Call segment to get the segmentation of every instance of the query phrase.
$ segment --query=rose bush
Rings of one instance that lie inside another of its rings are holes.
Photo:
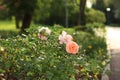
[[[50,28],[50,29],[46,27],[31,27],[31,28],[27,30],[27,35],[23,34],[19,35],[15,37],[11,37],[6,39],[0,39],[0,78],[4,78],[6,80],[76,80],[80,79],[85,80],[98,80],[101,73],[103,73],[105,67],[108,61],[108,57],[106,53],[107,52],[106,48],[106,44],[103,38],[100,38],[87,33],[82,32],[74,31],[74,29],[67,29],[55,25],[55,26]]]

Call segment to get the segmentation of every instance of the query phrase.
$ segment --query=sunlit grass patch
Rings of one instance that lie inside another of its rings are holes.
[[[17,31],[17,29],[16,29],[14,21],[0,21],[0,30],[8,30]]]
[[[19,31],[20,30],[16,29],[14,21],[0,21],[0,37],[2,38],[6,38],[12,36],[17,35]]]

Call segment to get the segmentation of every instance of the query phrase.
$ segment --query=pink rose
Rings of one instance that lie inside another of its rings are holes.
[[[51,34],[51,30],[47,27],[45,29],[46,33],[50,35]]]
[[[66,35],[66,43],[73,40],[73,37],[70,35]]]
[[[62,44],[65,43],[66,44],[68,42],[73,40],[73,37],[70,35],[69,35],[64,31],[63,30],[61,35],[59,35],[59,40],[60,42],[58,43]]]
[[[44,31],[45,27],[42,27],[38,29],[38,32],[42,32],[43,29]]]
[[[43,27],[37,30],[39,31],[37,32],[41,33],[44,29],[46,31],[43,33],[46,33],[50,35],[51,34],[51,30],[47,27]]]
[[[47,37],[43,35],[38,33],[38,37],[42,40],[47,40]]]
[[[71,54],[76,54],[78,52],[79,48],[78,44],[73,41],[69,41],[66,45],[66,51]]]
[[[39,34],[38,32],[38,37],[42,40],[47,40],[46,34],[47,36],[47,34],[50,35],[51,34],[51,30],[47,27],[43,27],[39,29],[38,30]]]

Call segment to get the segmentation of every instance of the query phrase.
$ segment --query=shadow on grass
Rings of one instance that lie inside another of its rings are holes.
[[[0,30],[0,38],[6,39],[7,38],[17,36],[19,33],[19,31],[6,30]]]

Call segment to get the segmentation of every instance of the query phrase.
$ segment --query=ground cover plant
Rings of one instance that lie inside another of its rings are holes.
[[[85,32],[81,31],[77,31],[73,29],[69,28],[64,28],[58,25],[55,25],[49,28],[45,26],[33,27],[32,27],[26,30],[27,34],[22,34],[14,37],[10,37],[6,39],[0,39],[0,78],[4,78],[6,80],[77,80],[81,79],[82,80],[99,80],[103,72],[105,67],[109,61],[107,53],[105,38],[93,35],[90,33]]]

